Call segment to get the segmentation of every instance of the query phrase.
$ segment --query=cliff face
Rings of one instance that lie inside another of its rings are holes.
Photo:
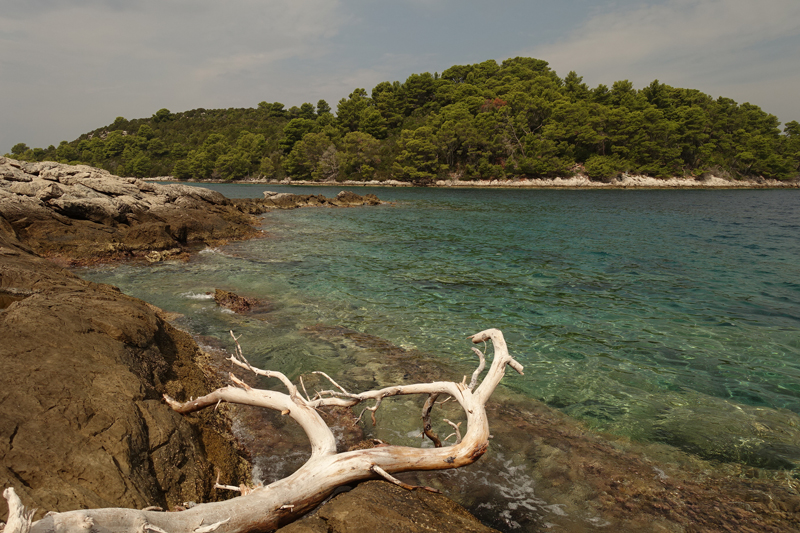
[[[212,487],[216,469],[231,474],[227,482],[238,484],[248,479],[248,468],[226,435],[226,420],[212,410],[195,417],[180,416],[160,401],[163,392],[183,399],[204,394],[216,386],[197,363],[201,353],[189,335],[168,325],[159,310],[108,285],[85,282],[33,252],[81,259],[123,250],[125,235],[135,230],[146,236],[148,227],[165,242],[144,238],[139,241],[143,250],[213,237],[240,236],[252,231],[245,216],[209,191],[160,192],[146,195],[139,187],[152,187],[98,174],[80,178],[65,166],[24,169],[5,160],[0,162],[0,416],[0,487],[13,486],[26,504],[41,509],[38,518],[45,512],[92,507],[173,507],[189,501],[208,501],[216,497]],[[118,185],[131,195],[97,191]],[[7,514],[5,501],[0,499],[0,520]],[[138,203],[150,202],[152,209],[130,207]]]

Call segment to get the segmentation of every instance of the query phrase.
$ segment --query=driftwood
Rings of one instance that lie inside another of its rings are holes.
[[[292,475],[268,485],[251,489],[218,485],[219,489],[240,489],[241,495],[227,501],[201,504],[182,512],[163,512],[115,508],[50,513],[41,520],[30,524],[31,512],[26,510],[11,487],[4,492],[9,505],[9,521],[3,533],[81,531],[85,532],[156,533],[217,533],[268,531],[290,522],[317,506],[339,486],[370,478],[384,478],[406,488],[414,488],[393,477],[394,472],[448,469],[471,464],[483,455],[488,448],[489,430],[485,404],[503,377],[507,364],[522,375],[523,367],[509,355],[502,333],[494,328],[471,336],[474,344],[492,340],[495,355],[483,381],[478,386],[478,379],[485,366],[484,352],[474,349],[481,362],[469,383],[441,382],[396,386],[354,394],[347,391],[324,373],[318,372],[331,383],[333,389],[317,393],[313,398],[302,394],[284,374],[253,368],[245,358],[237,342],[236,356],[229,358],[235,365],[259,375],[280,379],[288,393],[252,388],[231,374],[234,385],[221,388],[203,397],[182,403],[165,395],[166,402],[178,412],[186,414],[225,402],[258,406],[276,410],[293,419],[303,428],[311,443],[311,458]],[[318,413],[317,408],[325,406],[351,407],[371,399],[375,403],[361,412],[371,411],[372,418],[384,398],[412,394],[428,395],[422,414],[424,432],[436,446],[428,449],[383,445],[373,448],[337,453],[334,435]],[[467,431],[461,436],[460,424],[447,421],[455,430],[456,443],[446,447],[431,430],[430,414],[438,396],[453,397],[464,410],[467,421]]]

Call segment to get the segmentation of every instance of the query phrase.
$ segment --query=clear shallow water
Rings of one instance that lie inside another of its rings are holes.
[[[729,408],[761,408],[792,425],[800,406],[800,195],[797,191],[619,191],[380,189],[351,189],[358,193],[372,192],[395,204],[373,208],[292,210],[265,214],[263,227],[271,236],[203,252],[188,263],[169,262],[147,266],[110,266],[79,272],[89,279],[115,284],[126,292],[183,315],[179,323],[194,333],[226,339],[230,328],[243,335],[244,350],[261,365],[295,375],[320,368],[370,385],[370,377],[348,369],[353,363],[347,344],[322,343],[299,332],[315,323],[351,328],[456,364],[456,380],[473,364],[465,336],[493,326],[503,330],[513,354],[526,366],[526,376],[506,378],[508,389],[555,406],[597,428],[645,441],[660,440],[681,446],[679,425],[695,424],[730,433],[724,438],[748,438],[746,423],[729,422]],[[222,313],[204,294],[216,287],[273,301],[276,309],[263,320]],[[257,197],[266,189],[333,196],[339,189],[220,185],[213,187],[230,197]],[[414,433],[399,422],[394,438]]]
[[[530,370],[523,382],[513,384],[532,396],[563,405],[570,395],[606,397],[609,380],[628,393],[691,390],[751,405],[785,408],[800,414],[800,194],[795,191],[622,191],[369,189],[396,205],[361,209],[306,209],[269,213],[264,221],[271,238],[232,244],[217,253],[204,253],[188,264],[168,263],[149,267],[113,266],[86,272],[88,278],[117,284],[125,291],[194,318],[202,334],[219,334],[195,314],[214,303],[188,297],[221,287],[253,296],[286,300],[285,307],[296,307],[293,320],[341,325],[450,358],[469,358],[463,336],[490,327],[502,328],[515,355]],[[266,186],[216,185],[227,196],[259,196]],[[338,188],[268,188],[334,195]]]

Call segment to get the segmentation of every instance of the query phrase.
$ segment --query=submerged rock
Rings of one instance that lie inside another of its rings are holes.
[[[643,443],[590,431],[583,423],[555,409],[510,390],[498,389],[486,407],[492,435],[487,453],[475,464],[451,471],[398,473],[398,477],[408,484],[432,486],[465,507],[486,525],[505,531],[587,531],[602,530],[626,532],[752,531],[781,533],[800,529],[800,481],[797,470],[767,470],[731,463],[713,462],[664,443]],[[374,336],[346,328],[319,325],[303,330],[313,341],[347,349],[348,371],[338,382],[349,390],[359,390],[376,383],[404,384],[470,375],[471,368],[451,361],[447,363],[412,349],[405,349]],[[407,425],[390,419],[403,416],[404,411],[381,407],[377,426],[364,424],[365,437],[389,440],[392,444],[419,445],[419,403],[408,402],[410,411]],[[731,424],[756,424],[765,439],[776,439],[791,447],[794,433],[777,434],[792,427],[785,413],[777,411],[771,415],[754,408]],[[440,421],[445,417],[456,422],[461,420],[458,406],[453,403],[439,405],[432,414],[434,430],[440,434],[451,429]],[[682,419],[677,410],[668,426],[677,431]],[[699,420],[686,428],[695,433],[702,424],[702,412],[695,412]],[[413,428],[408,441],[395,440]],[[318,387],[309,377],[305,386]]]
[[[462,507],[443,496],[420,489],[410,491],[383,481],[368,481],[358,485],[355,489],[337,496],[314,513],[277,531],[284,533],[373,533],[377,532],[430,533],[491,533],[497,531],[485,526]]]
[[[707,459],[741,463],[756,467],[790,470],[800,468],[800,416],[789,411],[743,405],[717,398],[705,397],[700,401],[672,406],[659,415],[653,430],[656,438]]]

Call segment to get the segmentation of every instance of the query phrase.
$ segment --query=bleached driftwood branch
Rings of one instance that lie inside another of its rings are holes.
[[[470,383],[438,382],[388,387],[356,394],[348,392],[331,378],[322,374],[336,388],[304,397],[284,374],[254,368],[244,357],[236,339],[236,356],[229,359],[236,365],[260,375],[279,379],[288,390],[288,394],[274,391],[251,388],[231,374],[234,385],[218,389],[205,396],[186,402],[179,402],[165,395],[165,400],[177,412],[187,414],[224,402],[258,406],[279,411],[295,420],[307,434],[311,445],[311,457],[303,466],[290,476],[263,487],[258,487],[230,500],[203,504],[181,512],[160,512],[113,508],[52,513],[29,526],[31,533],[55,531],[79,531],[137,533],[232,533],[271,530],[294,520],[320,503],[338,486],[370,478],[380,477],[412,489],[391,475],[398,472],[456,468],[473,463],[485,453],[488,447],[489,429],[485,404],[503,377],[507,364],[522,375],[523,367],[509,355],[502,333],[495,328],[471,336],[474,344],[492,340],[494,348],[493,361],[483,381],[477,386],[477,378],[484,365],[483,353],[477,350],[481,362]],[[419,394],[429,396],[422,411],[424,430],[434,442],[435,448],[425,449],[402,446],[385,446],[337,453],[334,435],[318,413],[317,408],[325,406],[351,407],[372,400],[374,405],[365,409],[375,412],[385,397]],[[466,414],[467,428],[462,438],[459,425],[448,421],[456,430],[458,440],[453,446],[444,446],[430,429],[430,413],[438,397],[447,395],[458,402]],[[10,488],[4,494],[20,519],[20,530],[6,528],[5,533],[27,533],[25,517],[30,518]]]

